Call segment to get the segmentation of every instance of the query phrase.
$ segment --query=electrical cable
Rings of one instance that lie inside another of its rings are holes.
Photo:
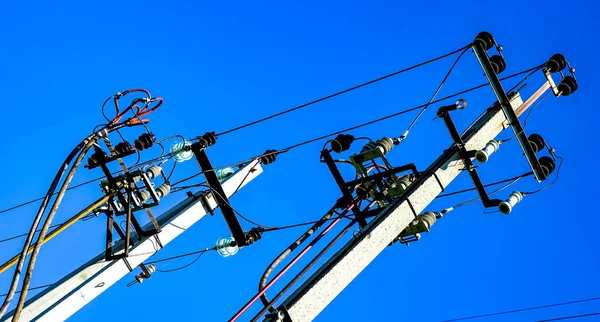
[[[84,143],[82,142],[75,147],[67,157],[52,181],[47,193],[44,197],[41,205],[33,221],[17,263],[17,267],[15,271],[6,297],[0,309],[0,318],[4,315],[15,293],[20,278],[21,272],[28,249],[33,239],[35,232],[38,228],[40,222],[51,197],[54,193],[60,180],[71,162],[75,157],[84,147]],[[26,294],[26,286],[24,289]]]
[[[600,312],[597,312],[593,313],[583,314],[577,315],[573,315],[561,317],[554,318],[541,320],[538,320],[538,322],[546,322],[563,320],[579,318],[592,316],[599,315],[600,315]]]
[[[441,56],[429,60],[380,77],[355,86],[346,89],[309,102],[283,111],[242,125],[217,134],[217,136],[221,136],[233,132],[274,118],[306,107],[326,100],[338,96],[355,90],[380,81],[428,64],[447,57],[455,54],[466,48],[470,47],[470,44],[466,46]]]
[[[538,306],[529,307],[518,309],[491,313],[464,317],[446,320],[440,322],[453,322],[488,317],[516,313],[526,311],[536,310],[541,309],[574,304],[591,301],[600,300],[600,297],[593,297],[579,300],[570,301]]]
[[[421,110],[418,114],[409,125],[406,130],[399,138],[400,141],[404,140],[407,136],[410,131],[414,126],[426,110],[432,103],[435,98],[436,98],[442,87],[445,83],[453,70],[462,57],[467,51],[472,46],[468,46],[461,52],[452,65],[441,82],[440,83],[437,88],[433,95],[425,106]]]
[[[216,246],[212,248],[206,248],[202,250],[186,253],[178,255],[157,260],[151,261],[144,263],[147,265],[159,263],[172,260],[190,256],[210,251],[216,250]]]
[[[13,240],[18,238],[23,237],[28,235],[28,233],[22,233],[24,234],[17,235],[7,238],[0,240],[0,243],[9,242],[7,241]],[[50,226],[50,228],[54,228],[59,226],[63,224],[61,223],[62,224],[57,224]],[[35,231],[37,232],[35,233],[42,231],[39,229]]]
[[[46,234],[59,206],[74,175],[80,164],[88,151],[97,140],[94,138],[89,138],[81,142],[85,144],[69,171],[49,212],[39,234],[33,250],[24,276],[21,293],[15,310],[13,316],[13,321],[18,321],[22,310],[25,303],[26,297],[34,267],[41,247],[43,245]],[[30,243],[26,243],[24,250],[28,249]]]
[[[537,100],[530,106],[526,115],[523,121],[523,126],[522,131],[515,135],[507,139],[499,140],[503,143],[511,140],[515,138],[523,132],[524,132],[527,126],[527,122],[530,116],[537,106],[546,99],[550,91],[547,91],[541,98]]]
[[[469,204],[477,201],[481,200],[481,196],[476,198],[472,199],[458,204],[454,206],[444,209],[441,213],[445,214],[455,209]],[[505,185],[487,194],[490,196],[503,190],[509,187],[518,181],[523,177],[520,176],[515,178],[512,181]]]
[[[546,146],[550,152],[554,160],[558,159],[559,161],[558,167],[557,167],[556,171],[556,175],[553,181],[550,183],[532,192],[521,192],[525,195],[530,195],[535,194],[544,190],[556,183],[559,178],[560,171],[563,163],[563,158],[555,154],[554,149],[550,147],[546,144]]]
[[[192,265],[198,261],[202,256],[205,252],[202,252],[198,254],[198,255],[194,260],[189,263],[185,265],[174,269],[162,270],[157,268],[156,270],[157,272],[166,273],[172,272],[184,269]]]
[[[30,291],[34,290],[43,289],[51,286],[54,284],[46,284],[48,285],[44,285],[33,287],[31,287],[27,290]],[[4,297],[8,295],[8,293],[4,293],[6,294],[0,294],[0,297]],[[20,293],[20,291],[15,292],[18,293]]]
[[[484,187],[487,187],[496,185],[512,181],[516,179],[518,179],[533,175],[533,172],[528,172],[521,175],[506,179],[487,184],[484,185]],[[447,193],[438,195],[436,198],[441,198],[455,195],[471,191],[477,190],[477,188],[467,188],[469,189],[465,189]]]

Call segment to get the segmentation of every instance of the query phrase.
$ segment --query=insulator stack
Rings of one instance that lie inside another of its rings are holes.
[[[577,82],[574,77],[570,76],[565,76],[562,81],[558,84],[557,88],[559,92],[562,96],[568,96],[575,92],[577,90],[578,86]]]
[[[156,191],[159,197],[162,198],[163,198],[170,193],[171,189],[171,187],[169,184],[165,183],[162,184],[156,188]]]
[[[339,153],[343,152],[349,149],[354,140],[355,139],[353,135],[347,134],[339,134],[331,143],[331,147],[334,152]]]
[[[567,62],[565,58],[562,54],[554,54],[546,63],[546,67],[550,72],[555,73],[560,71],[567,67]]]
[[[147,190],[144,190],[140,191],[141,198],[143,202],[144,202],[148,201],[151,197],[151,195],[149,191]]]
[[[124,156],[129,155],[135,153],[135,147],[125,140],[124,142],[117,143],[114,149],[114,151],[116,156]]]
[[[205,134],[199,137],[198,138],[199,143],[205,148],[214,145],[216,142],[217,136],[215,132],[206,132]]]
[[[413,176],[409,175],[403,175],[398,181],[398,185],[404,190],[413,182],[414,178]]]
[[[249,245],[261,239],[262,235],[260,229],[256,228],[252,228],[251,230],[245,233],[246,237],[247,244]]]
[[[263,165],[267,165],[274,162],[278,153],[278,151],[276,150],[266,150],[263,154],[259,159],[260,161]]]
[[[478,34],[475,40],[475,42],[481,42],[486,51],[490,49],[494,46],[495,42],[493,36],[488,32],[483,31]]]
[[[500,203],[498,207],[499,211],[503,214],[510,214],[514,206],[522,200],[523,196],[523,194],[517,191],[513,191],[515,192],[511,193],[508,199]]]
[[[149,264],[151,265],[146,266],[147,273],[146,271],[143,271],[135,276],[135,280],[139,283],[141,284],[145,279],[150,278],[152,274],[156,271],[156,266],[153,264]]]
[[[500,74],[504,71],[506,67],[506,63],[503,57],[499,55],[492,55],[494,56],[490,57],[490,62],[493,69],[496,74]]]
[[[371,150],[378,149],[383,153],[381,154],[386,154],[390,151],[391,151],[394,146],[394,141],[387,137],[385,137],[381,139],[373,142],[373,141],[366,144],[361,151],[362,152],[370,151]]]
[[[548,176],[554,171],[556,167],[556,164],[553,158],[546,156],[542,156],[539,160],[543,173],[547,176]]]
[[[528,138],[529,143],[531,146],[534,152],[537,153],[541,151],[545,146],[545,142],[541,135],[537,134],[531,134]]]
[[[156,140],[156,136],[152,133],[145,133],[141,135],[134,142],[134,144],[137,150],[141,151],[149,148],[153,146],[153,145]]]
[[[238,252],[239,248],[237,245],[237,243],[233,237],[226,237],[218,240],[216,244],[216,250],[220,255],[224,257],[228,257],[234,255]]]
[[[157,178],[160,174],[162,170],[161,166],[153,165],[146,170],[146,175],[151,179],[153,179]]]

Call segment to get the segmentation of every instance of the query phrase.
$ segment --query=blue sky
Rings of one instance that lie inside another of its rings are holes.
[[[175,134],[191,137],[213,130],[219,132],[459,48],[484,29],[492,33],[504,47],[508,75],[542,63],[557,51],[565,55],[577,70],[580,89],[571,97],[548,97],[531,115],[526,131],[541,133],[565,160],[558,183],[541,193],[526,198],[510,216],[483,214],[481,204],[472,204],[450,213],[412,247],[390,246],[317,318],[321,321],[408,320],[432,321],[599,296],[600,289],[596,205],[598,175],[591,163],[598,154],[591,136],[596,132],[594,86],[598,82],[596,60],[598,24],[593,16],[598,7],[590,1],[506,1],[501,4],[478,1],[398,2],[228,2],[101,1],[64,3],[34,1],[2,3],[0,10],[0,29],[3,33],[0,55],[1,120],[3,187],[0,210],[44,194],[60,163],[75,144],[103,120],[99,108],[104,99],[115,92],[142,86],[166,102],[152,117],[150,127],[160,139]],[[182,271],[158,274],[142,285],[124,287],[133,277],[121,281],[72,317],[71,321],[130,320],[228,320],[254,293],[265,266],[302,231],[290,230],[268,234],[260,242],[227,259],[208,253],[198,263]],[[453,61],[448,59],[311,107],[222,137],[208,152],[214,165],[232,163],[267,150],[286,146],[426,102]],[[327,168],[318,162],[319,142],[280,156],[265,172],[231,200],[238,212],[267,225],[284,225],[317,219],[340,197]],[[42,249],[31,285],[50,284],[103,250],[103,219],[79,223]],[[423,170],[451,143],[442,121],[431,122],[435,108],[428,111],[405,142],[390,153],[390,161],[398,165],[413,161]],[[206,218],[164,249],[158,258],[213,246],[215,240],[228,234],[224,220],[217,216]],[[505,145],[480,171],[485,183],[525,173],[529,167],[514,141]],[[444,96],[486,81],[473,55],[467,52],[440,93]],[[598,311],[599,301],[490,319],[486,321],[524,321]],[[93,185],[69,192],[55,219],[61,222],[99,196],[101,189]],[[463,96],[470,106],[454,118],[462,129],[495,99],[489,87]],[[31,205],[2,215],[2,238],[25,232],[38,207]],[[351,132],[356,136],[400,136],[413,116],[409,114]],[[21,247],[19,240],[0,244],[0,259],[8,259]],[[429,210],[440,210],[475,195],[462,195],[434,202]],[[177,166],[175,180],[199,171],[192,160]],[[98,176],[101,171],[82,169],[76,174],[75,184]],[[544,79],[537,73],[522,94],[528,97]],[[184,195],[172,195],[155,211],[159,212],[177,203]],[[516,184],[514,189],[531,190],[537,186],[531,177]],[[464,174],[449,189],[470,188],[470,179]],[[137,128],[124,134],[132,141],[142,132]],[[7,289],[9,275],[0,275],[0,288]],[[161,268],[173,268],[188,262],[184,259]],[[149,151],[145,158],[155,157],[159,151]]]

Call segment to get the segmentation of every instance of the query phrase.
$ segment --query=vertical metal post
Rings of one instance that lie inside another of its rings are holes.
[[[497,75],[495,73],[483,44],[481,41],[474,41],[472,48],[497,98],[499,103],[502,108],[507,119],[532,169],[536,178],[540,182],[547,178],[543,171],[534,151],[533,150],[530,145],[526,135],[516,113],[512,108],[507,94],[504,90]]]
[[[212,191],[216,201],[237,244],[240,247],[248,245],[246,236],[231,206],[211,164],[205,151],[204,147],[201,143],[197,142],[192,145],[191,149],[200,167],[203,172],[207,182]]]
[[[110,260],[112,256],[112,238],[113,240],[112,232],[114,221],[114,219],[112,213],[112,209],[111,211],[110,209],[106,211],[107,222],[106,231],[106,245],[105,256],[105,260]]]

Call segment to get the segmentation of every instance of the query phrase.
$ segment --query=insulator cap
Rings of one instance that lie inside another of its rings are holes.
[[[217,137],[216,132],[212,131],[214,132],[207,132],[203,135],[199,137],[198,136],[198,140],[204,149],[205,148],[214,145],[216,142]]]
[[[542,150],[545,146],[545,142],[542,136],[538,134],[531,134],[528,138],[529,143],[534,151],[536,153],[537,153]]]
[[[498,74],[502,73],[505,69],[506,67],[506,63],[503,57],[499,55],[492,55],[494,56],[490,57],[490,62],[495,73]]]
[[[486,51],[490,49],[494,46],[495,42],[493,37],[489,32],[483,31],[476,36],[475,42],[481,42]]]
[[[135,152],[135,147],[128,142],[124,141],[119,143],[115,145],[114,151],[117,156],[122,156],[129,155]]]
[[[145,133],[141,135],[134,142],[134,144],[137,150],[141,151],[145,149],[147,149],[153,146],[153,145],[156,140],[156,136],[152,133]]]
[[[355,139],[353,135],[347,134],[340,134],[332,141],[331,142],[331,147],[334,152],[339,153],[340,153],[349,149],[351,145],[354,140]]]
[[[561,71],[567,67],[567,62],[565,58],[562,54],[554,54],[546,63],[545,65],[549,72],[555,73]]]
[[[562,96],[568,96],[575,92],[578,88],[578,84],[575,78],[571,76],[565,76],[562,81],[561,81],[557,87],[558,91],[560,92]]]
[[[260,161],[263,165],[267,165],[273,163],[276,159],[278,152],[277,150],[266,150],[263,154],[259,159]]]
[[[546,156],[542,156],[539,160],[542,170],[546,177],[547,176],[548,176],[554,171],[556,167],[556,164],[553,158]]]

